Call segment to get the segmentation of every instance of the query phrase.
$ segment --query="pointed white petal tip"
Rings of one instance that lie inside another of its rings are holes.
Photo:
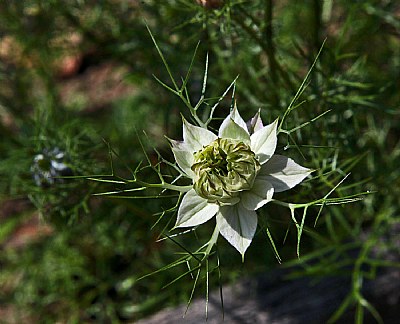
[[[260,164],[264,164],[266,162],[271,158],[275,151],[277,143],[277,134],[278,118],[274,122],[261,128],[251,135],[251,148],[256,155],[259,159]]]
[[[235,122],[230,115],[222,122],[222,123],[219,129],[218,137],[223,138],[229,138],[242,141],[243,142],[247,144],[251,143],[250,142],[250,137],[247,131],[247,128],[245,129]]]
[[[191,124],[183,118],[183,136],[184,142],[187,147],[187,149],[193,153],[199,150],[204,146],[208,145],[213,141],[217,139],[217,135],[206,129],[201,127],[197,126]]]
[[[238,111],[236,102],[236,100],[233,108],[230,112],[230,115],[231,119],[248,133],[249,133],[248,131],[246,122],[245,122],[239,113],[239,111]]]
[[[262,166],[260,171],[258,175],[258,179],[262,179],[267,181],[271,183],[274,188],[275,192],[280,192],[291,189],[301,182],[310,174],[315,170],[310,169],[303,167],[295,162],[291,159],[281,155],[275,155]]]
[[[258,110],[258,111],[253,118],[252,118],[246,123],[248,131],[250,135],[264,127],[261,117],[261,109]]]
[[[217,214],[217,225],[222,236],[241,254],[243,259],[246,251],[250,245],[254,236],[257,226],[257,215],[255,211],[248,210],[240,203],[233,206],[222,206]]]

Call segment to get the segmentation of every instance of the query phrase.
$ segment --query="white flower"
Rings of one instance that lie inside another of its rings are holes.
[[[177,141],[171,140],[172,150],[177,163],[182,170],[193,181],[193,188],[184,195],[179,209],[175,227],[193,227],[206,222],[216,215],[217,227],[222,236],[243,255],[249,246],[255,233],[257,225],[257,215],[255,211],[272,200],[273,192],[280,192],[294,187],[313,171],[297,164],[292,160],[286,157],[274,154],[277,143],[277,120],[264,127],[258,114],[246,124],[235,107],[227,118],[222,122],[217,135],[206,129],[195,126],[183,119],[183,141]]]

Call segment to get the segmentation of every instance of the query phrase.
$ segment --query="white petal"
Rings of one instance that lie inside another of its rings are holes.
[[[271,183],[274,188],[275,192],[279,192],[287,190],[292,188],[298,184],[306,178],[313,170],[300,166],[291,159],[284,156],[279,155],[275,155],[263,165],[258,175],[257,174],[257,179],[262,179],[267,181]]]
[[[247,132],[247,128],[246,130],[244,129],[236,123],[234,121],[230,116],[228,116],[221,125],[219,131],[219,137],[222,138],[229,138],[239,140],[247,144],[250,144],[250,136]]]
[[[277,143],[277,130],[278,120],[276,120],[270,124],[265,126],[251,135],[251,149],[256,155],[259,159],[260,164],[265,163],[272,156],[275,151]]]
[[[217,214],[216,221],[217,219],[217,225],[222,236],[244,256],[245,252],[251,243],[257,227],[257,216],[256,212],[245,209],[240,202],[233,206],[222,206]]]
[[[216,135],[208,130],[191,124],[184,119],[183,120],[183,136],[184,142],[187,146],[190,152],[195,152],[201,149],[205,146],[209,144],[213,141],[217,139]]]
[[[272,184],[265,180],[257,177],[251,190],[243,191],[240,196],[241,197],[241,201],[244,207],[249,210],[256,210],[272,200],[272,198],[274,191]]]
[[[247,125],[246,123],[240,115],[237,109],[236,103],[235,101],[234,108],[231,110],[230,115],[231,119],[248,133]]]
[[[177,220],[175,226],[176,227],[190,227],[199,225],[206,222],[210,219],[218,212],[219,206],[215,204],[208,203],[207,200],[197,195],[196,190],[192,189],[187,192],[183,198],[180,206],[178,212]]]
[[[192,152],[172,147],[172,151],[174,155],[176,161],[178,165],[189,177],[193,179],[195,177],[195,173],[191,170],[191,166],[193,165],[194,161],[194,157]]]
[[[260,116],[260,109],[259,109],[255,116],[246,123],[249,133],[252,134],[257,131],[263,128],[264,127]]]
[[[167,137],[166,137],[170,143],[172,147],[180,150],[189,150],[188,146],[185,142],[171,139]]]

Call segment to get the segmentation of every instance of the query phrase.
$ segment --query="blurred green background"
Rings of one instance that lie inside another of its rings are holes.
[[[218,8],[206,8],[191,0],[152,1],[118,0],[46,0],[0,1],[0,249],[0,321],[7,323],[62,323],[77,322],[116,323],[135,320],[166,307],[187,301],[193,284],[189,276],[165,289],[161,288],[186,270],[183,266],[141,280],[137,279],[172,262],[180,248],[171,241],[155,242],[164,225],[171,227],[175,220],[164,218],[156,228],[150,229],[159,217],[155,214],[174,205],[177,197],[154,199],[106,199],[91,194],[120,188],[81,179],[55,179],[54,176],[110,174],[110,162],[107,141],[118,154],[113,167],[120,176],[130,177],[128,167],[135,168],[144,157],[139,141],[141,137],[151,160],[158,161],[151,146],[173,161],[165,136],[181,139],[181,113],[189,117],[183,103],[154,79],[153,74],[168,84],[168,76],[146,28],[147,23],[177,79],[186,75],[197,44],[200,40],[188,88],[191,101],[200,98],[206,53],[209,57],[207,103],[214,102],[237,76],[236,99],[242,116],[247,120],[260,109],[265,123],[282,117],[326,38],[326,42],[299,103],[303,103],[286,119],[286,129],[293,129],[326,111],[330,112],[302,129],[280,137],[277,151],[294,158],[300,164],[317,170],[310,179],[294,189],[277,196],[284,201],[305,202],[322,197],[350,172],[350,176],[333,194],[337,198],[367,191],[375,192],[357,203],[324,207],[315,227],[319,209],[309,211],[301,244],[301,264],[304,270],[297,275],[321,277],[337,274],[352,276],[354,284],[348,288],[353,297],[350,308],[362,304],[356,293],[361,280],[373,280],[376,267],[398,266],[398,259],[387,259],[388,250],[398,254],[400,191],[400,4],[393,0],[341,1],[249,1],[223,0]],[[259,233],[249,248],[244,265],[234,249],[220,239],[219,250],[224,283],[267,271],[278,265],[267,237]],[[260,216],[268,225],[284,264],[296,259],[297,234],[287,209],[272,205],[263,209]],[[189,250],[196,249],[210,234],[212,224],[183,242]],[[228,115],[230,98],[217,111],[218,118]],[[157,181],[155,174],[144,172],[143,177]],[[211,287],[219,287],[216,276],[211,279]],[[198,296],[204,296],[204,290],[198,289]]]

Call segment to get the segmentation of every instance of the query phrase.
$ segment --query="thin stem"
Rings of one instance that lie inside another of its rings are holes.
[[[292,99],[281,120],[281,122],[278,128],[279,133],[282,128],[283,124],[286,118],[289,114],[294,108],[293,107],[294,104],[298,99],[301,95],[305,89],[307,85],[306,84],[309,78],[311,73],[315,66],[320,56],[326,40],[324,40],[312,64],[302,82],[295,95]]]
[[[156,184],[148,183],[135,179],[133,182],[147,188],[156,188],[167,189],[180,192],[188,192],[192,187],[191,185],[187,186],[171,185],[173,184],[166,183],[164,182]]]
[[[328,192],[325,196],[321,198],[308,203],[298,203],[300,204],[290,203],[284,202],[272,199],[272,203],[273,202],[279,205],[287,207],[291,209],[302,208],[307,208],[310,206],[318,204],[326,204],[326,202],[329,196],[345,181],[350,174],[349,172],[345,177]],[[342,198],[339,202],[341,201],[346,202],[346,198]]]
[[[272,0],[265,0],[265,13],[264,20],[265,18],[264,36],[266,43],[266,52],[270,67],[271,77],[272,82],[276,85],[278,80],[277,75],[277,62],[275,56],[275,49],[273,41],[273,27],[272,23],[273,15],[273,5]]]
[[[196,110],[185,97],[182,92],[179,92],[179,96],[185,105],[186,105],[190,112],[192,116],[196,122],[200,127],[205,128],[207,127],[205,123],[197,116],[197,114]]]
[[[172,74],[168,64],[164,56],[155,39],[148,25],[146,25],[146,27],[154,44],[159,55],[164,65],[171,80],[173,84],[176,91],[179,91],[179,88]]]
[[[243,17],[235,16],[233,16],[233,18],[238,25],[260,46],[267,55],[268,57],[269,50],[270,50],[267,45],[263,38],[260,37],[255,30],[254,30],[250,27],[244,23]],[[290,89],[294,90],[295,88],[287,73],[286,72],[275,59],[274,63],[275,65],[275,70],[280,73],[279,74]],[[248,16],[243,7],[239,7],[244,15]]]
[[[205,250],[205,254],[206,258],[210,253],[212,248],[216,243],[219,235],[219,230],[217,225],[216,225],[213,233],[211,238],[207,244],[208,245],[206,251]]]

